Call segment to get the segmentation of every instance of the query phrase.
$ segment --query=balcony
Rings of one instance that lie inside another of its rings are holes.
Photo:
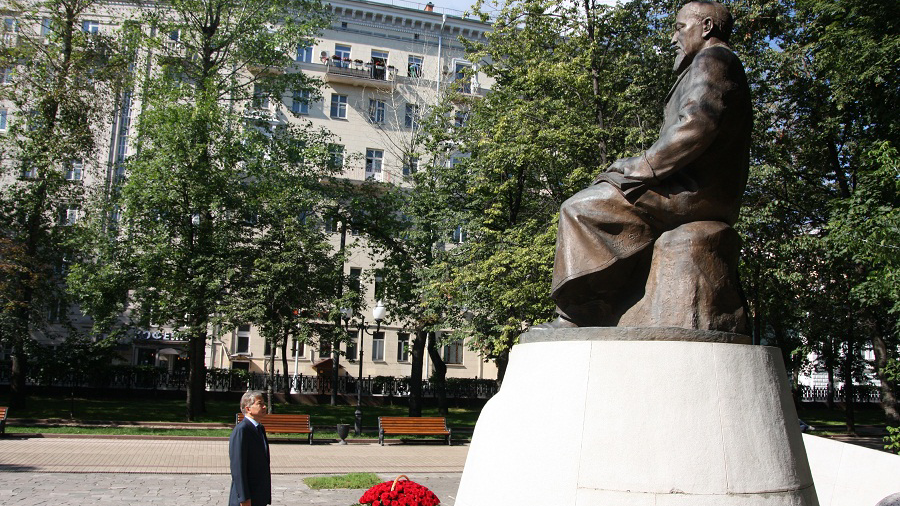
[[[396,69],[392,66],[375,65],[370,63],[353,62],[327,58],[322,60],[326,68],[324,80],[327,84],[335,83],[366,87],[371,87],[391,91],[395,85]]]

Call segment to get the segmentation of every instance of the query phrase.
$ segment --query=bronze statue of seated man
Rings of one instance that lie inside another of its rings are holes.
[[[678,326],[737,332],[745,332],[746,320],[735,275],[739,240],[733,229],[748,176],[752,110],[749,88],[742,64],[727,42],[734,22],[728,10],[718,2],[696,1],[686,4],[677,15],[672,42],[678,50],[673,70],[679,75],[667,97],[659,139],[641,155],[617,160],[588,187],[568,199],[561,207],[551,296],[558,306],[558,320],[535,328],[602,326]]]

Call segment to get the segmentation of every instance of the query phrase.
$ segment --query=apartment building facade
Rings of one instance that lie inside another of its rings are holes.
[[[418,168],[415,139],[419,119],[449,86],[471,95],[484,95],[491,85],[466,59],[458,38],[483,39],[491,26],[430,4],[407,3],[390,5],[360,0],[334,0],[328,4],[333,20],[310,47],[291,48],[294,63],[286,72],[304,72],[323,81],[320,101],[302,93],[286,93],[280,101],[264,98],[254,102],[246,114],[278,124],[309,120],[313,127],[323,127],[335,135],[334,155],[348,180],[370,179],[403,185],[403,176]],[[344,266],[345,274],[373,281],[360,288],[368,308],[369,333],[350,327],[354,342],[342,348],[339,373],[356,376],[362,354],[364,376],[410,376],[411,366],[409,351],[410,331],[394,324],[389,313],[376,332],[372,309],[376,306],[373,269],[379,267],[369,257],[364,238],[346,230],[344,239],[355,243]],[[226,333],[212,327],[206,351],[208,367],[264,372],[272,359],[278,372],[294,375],[331,374],[331,349],[294,341],[288,345],[288,370],[283,372],[280,348],[272,351],[253,325],[244,324]],[[171,370],[187,368],[186,342],[179,337],[178,329],[154,324],[133,330],[120,346],[123,363],[161,367]],[[77,163],[96,163],[108,180],[125,176],[125,160],[133,151],[133,126],[141,109],[137,96],[126,93],[121,98],[103,135],[110,141],[99,160]],[[443,347],[448,377],[496,379],[496,366],[458,341]],[[139,7],[123,3],[107,6],[93,19],[84,20],[84,31],[113,31]],[[59,309],[55,319],[66,317],[83,331],[91,322],[81,316],[77,307]],[[336,249],[342,240],[340,229],[327,221],[323,225]],[[64,329],[49,335],[35,336],[49,346],[61,346]],[[11,108],[0,106],[0,129],[4,129]],[[66,220],[78,220],[78,208],[67,211]],[[178,45],[178,34],[172,33],[169,44]],[[426,357],[425,378],[433,370]],[[103,182],[85,180],[85,185]],[[466,112],[458,111],[460,122]]]

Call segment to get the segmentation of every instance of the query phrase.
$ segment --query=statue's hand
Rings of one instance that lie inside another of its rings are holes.
[[[622,158],[624,159],[619,159],[610,165],[606,172],[616,172],[622,174],[626,174],[626,169],[631,159],[629,158]]]
[[[596,176],[590,185],[595,185],[605,178],[605,174],[612,172],[624,174],[625,168],[625,163],[627,159],[619,159],[609,166],[606,171],[603,172]]]

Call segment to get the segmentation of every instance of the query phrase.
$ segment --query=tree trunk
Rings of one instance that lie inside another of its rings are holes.
[[[286,402],[290,403],[291,401],[290,393],[291,387],[290,383],[292,376],[288,374],[288,366],[287,351],[289,336],[287,329],[282,338],[281,348],[283,376],[282,387],[285,397]]]
[[[504,379],[509,360],[509,356],[510,350],[506,349],[499,354],[495,359],[495,364],[498,370],[497,381],[501,386]]]
[[[422,330],[417,330],[410,349],[411,360],[410,391],[408,417],[422,417],[422,381],[424,362],[424,353],[426,344],[427,336],[426,332]]]
[[[428,332],[427,349],[435,370],[433,377],[435,393],[437,397],[439,413],[443,416],[448,416],[448,410],[446,388],[446,377],[447,367],[440,354],[436,341],[436,332]]]
[[[27,355],[24,349],[24,345],[18,337],[17,341],[14,345],[12,356],[10,384],[10,408],[22,409],[26,408],[27,392],[26,378],[27,372]]]
[[[825,365],[828,379],[828,383],[826,391],[826,405],[828,409],[834,409],[835,401],[834,402],[835,395],[834,386],[835,380],[833,359],[826,356]]]
[[[853,397],[854,397],[854,390],[852,370],[853,366],[853,341],[848,341],[847,351],[844,359],[843,370],[845,414],[846,418],[847,433],[851,435],[857,435],[855,428],[855,417]]]
[[[802,402],[802,391],[801,386],[799,382],[800,370],[799,360],[797,364],[796,362],[791,372],[791,390],[795,407],[795,408],[799,409]]]
[[[187,410],[187,421],[195,421],[202,414],[206,413],[205,406],[206,375],[205,354],[206,331],[196,331],[191,333],[189,344],[189,379],[188,383],[186,404]]]
[[[876,318],[875,327],[872,338],[872,344],[875,358],[874,363],[875,373],[881,384],[880,388],[881,396],[881,404],[889,424],[895,426],[900,425],[900,407],[894,387],[886,377],[884,373],[888,363],[888,350],[887,345],[883,337],[881,321],[880,323]]]
[[[337,406],[337,400],[339,380],[339,376],[340,342],[336,337],[333,341],[332,350],[333,367],[332,372],[332,384],[330,404],[333,406]]]
[[[268,404],[267,402],[268,413],[274,413],[275,375],[275,355],[276,343],[270,342],[270,349],[269,366],[267,382],[267,390]]]

